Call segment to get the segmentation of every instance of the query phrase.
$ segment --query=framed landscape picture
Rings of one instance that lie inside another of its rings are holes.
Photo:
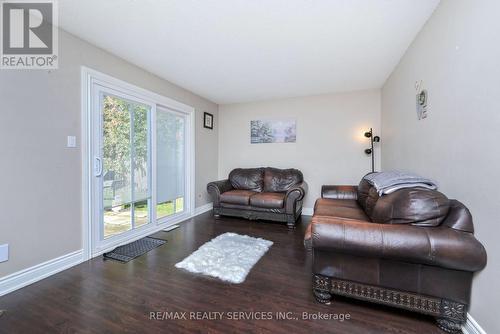
[[[280,120],[251,120],[251,144],[266,143],[296,143],[296,120],[292,119],[284,119]]]
[[[212,114],[205,112],[204,113],[203,125],[205,128],[212,129],[213,129],[213,114]]]

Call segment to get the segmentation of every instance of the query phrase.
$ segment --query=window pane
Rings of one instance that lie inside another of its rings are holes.
[[[109,237],[132,229],[131,216],[131,208],[130,204],[122,205],[111,208],[104,208],[104,239]]]
[[[131,120],[129,106],[127,102],[118,98],[104,95],[103,98],[103,182],[104,208],[111,208],[122,204],[131,202],[131,163],[130,140]]]
[[[172,215],[175,211],[174,210],[174,203],[171,201],[167,201],[169,202],[158,203],[157,206],[157,218],[160,218]]]
[[[130,143],[131,117],[128,103],[121,99],[107,95],[102,95],[102,102],[103,128],[103,206],[104,210],[103,221],[103,234],[104,238],[130,230],[132,226],[131,211],[129,203],[132,197],[131,192],[131,160]]]
[[[185,117],[162,108],[158,108],[157,117],[157,217],[160,218],[176,213],[184,211],[184,205],[183,200],[179,202],[178,199],[185,197]]]
[[[147,200],[143,200],[145,201],[138,202],[134,204],[134,209],[135,227],[138,227],[146,224],[149,223],[149,201]]]
[[[134,201],[139,201],[147,199],[150,197],[149,190],[148,149],[148,121],[149,107],[139,104],[135,104],[131,106],[133,110],[133,121],[134,127],[133,140],[134,144],[133,149],[134,183]]]
[[[182,197],[178,198],[177,197],[175,204],[175,211],[176,213],[184,211],[184,198]]]

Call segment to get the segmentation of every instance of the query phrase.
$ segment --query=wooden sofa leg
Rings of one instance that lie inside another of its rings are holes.
[[[330,289],[331,283],[330,278],[320,275],[313,274],[313,279],[312,286],[313,293],[316,299],[319,303],[328,304],[330,304],[332,298],[332,294],[330,293]]]
[[[443,318],[436,318],[436,321],[439,328],[448,333],[453,334],[462,334],[462,328],[463,322],[458,320],[454,320]]]
[[[448,333],[455,334],[462,333],[462,325],[466,322],[467,314],[467,305],[458,302],[447,300],[443,300],[441,307],[441,317],[436,317],[437,326]]]
[[[296,225],[296,220],[294,216],[292,215],[287,215],[287,227],[290,229],[294,229]]]

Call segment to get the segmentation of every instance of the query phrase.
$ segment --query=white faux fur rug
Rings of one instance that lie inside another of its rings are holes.
[[[242,283],[252,268],[267,251],[273,242],[264,239],[251,237],[246,235],[241,235],[233,233],[224,233],[206,243],[182,261],[174,265],[178,268],[182,268],[194,273],[198,273],[214,277],[233,283]]]

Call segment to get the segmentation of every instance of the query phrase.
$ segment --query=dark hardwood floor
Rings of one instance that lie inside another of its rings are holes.
[[[311,292],[310,254],[305,251],[303,245],[303,235],[309,219],[305,217],[295,230],[288,230],[285,225],[249,221],[233,218],[214,219],[209,212],[181,224],[180,228],[168,233],[160,232],[153,235],[168,240],[166,244],[126,264],[96,258],[39,282],[0,298],[0,308],[7,311],[0,318],[0,333],[194,333],[419,333],[442,333],[430,318],[398,310],[336,297],[330,306],[316,303]],[[264,238],[275,242],[272,247],[254,267],[244,283],[236,285],[197,275],[175,268],[174,264],[186,257],[204,243],[227,231]],[[184,311],[189,319],[189,312],[224,312],[224,320],[186,320],[182,319],[150,320],[150,312],[178,312],[179,318]],[[276,318],[276,312],[282,312],[295,319],[282,320],[228,319],[252,314],[234,312],[261,312],[253,315]],[[349,315],[349,320],[302,319],[303,311],[312,316],[319,314]]]

